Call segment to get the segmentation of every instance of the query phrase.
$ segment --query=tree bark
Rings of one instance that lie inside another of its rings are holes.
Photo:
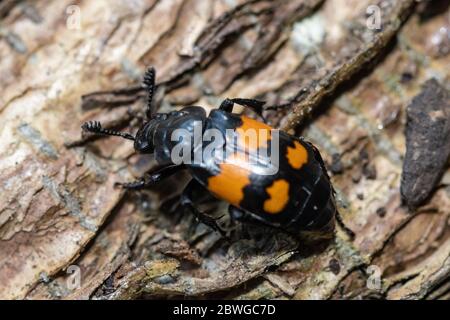
[[[405,142],[406,108],[428,79],[435,78],[443,88],[449,89],[450,43],[450,13],[446,0],[416,5],[414,0],[355,1],[272,0],[205,1],[201,0],[91,1],[4,1],[0,6],[0,87],[0,197],[0,299],[126,299],[176,296],[222,298],[340,299],[378,297],[392,299],[446,299],[450,297],[450,172],[447,168],[427,203],[411,211],[401,203],[400,188]],[[338,223],[333,240],[302,243],[287,235],[261,226],[233,225],[226,214],[226,205],[218,201],[207,208],[231,234],[230,244],[179,208],[176,200],[188,177],[182,174],[143,192],[125,193],[113,184],[134,179],[155,166],[153,158],[135,155],[132,144],[118,138],[96,139],[81,136],[81,123],[99,119],[106,128],[138,130],[134,113],[144,110],[145,92],[140,83],[144,70],[151,65],[157,69],[156,105],[162,113],[184,105],[202,105],[209,111],[227,97],[256,98],[267,101],[268,109],[264,114],[270,124],[312,141],[321,151],[330,170],[343,223],[355,234],[352,238]]]

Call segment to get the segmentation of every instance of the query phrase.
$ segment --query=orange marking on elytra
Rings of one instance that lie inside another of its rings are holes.
[[[294,142],[294,147],[288,147],[286,156],[290,165],[294,168],[296,169],[300,169],[308,160],[308,155],[307,151],[304,146],[302,146],[299,142],[295,141]]]
[[[276,214],[282,211],[288,202],[289,198],[289,184],[285,179],[281,179],[273,182],[273,184],[269,187],[266,190],[270,197],[270,198],[265,201],[263,207],[266,212],[272,214]]]
[[[246,151],[243,152],[251,152],[256,151],[260,148],[267,148],[268,142],[271,138],[271,131],[273,128],[266,124],[256,120],[250,118],[245,116],[241,116],[242,125],[236,129],[238,140],[237,142],[239,147]]]
[[[234,153],[223,162],[219,166],[221,170],[219,174],[208,179],[208,189],[218,197],[238,207],[244,196],[244,188],[251,183],[249,177],[251,173],[250,169],[248,167],[248,162],[246,159],[244,154],[240,153]]]

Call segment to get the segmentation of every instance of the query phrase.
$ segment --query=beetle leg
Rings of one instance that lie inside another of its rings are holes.
[[[264,119],[262,115],[263,107],[266,101],[262,101],[254,99],[248,99],[238,98],[230,99],[226,98],[221,104],[219,108],[221,110],[232,113],[233,105],[236,104],[246,107],[250,109]]]
[[[248,215],[245,211],[232,205],[229,205],[228,207],[228,211],[232,220],[242,222],[249,222],[253,221],[252,217]]]
[[[121,186],[122,188],[129,189],[142,189],[153,185],[158,182],[170,176],[183,169],[184,169],[184,165],[173,165],[165,167],[158,170],[153,173],[147,173],[141,178],[135,181],[127,183],[116,183],[115,185]]]
[[[221,106],[220,104],[219,109],[224,111],[227,112],[231,113],[233,109],[234,104],[232,100],[227,98],[226,99],[222,101]]]
[[[194,194],[197,191],[204,191],[202,185],[195,180],[193,178],[188,184],[184,190],[181,196],[181,205],[191,211],[199,221],[213,229],[215,231],[220,232],[221,236],[227,239],[226,233],[217,223],[215,219],[205,213],[200,211],[195,207],[194,202]]]
[[[266,102],[254,99],[249,99],[233,98],[235,99],[231,99],[231,101],[237,104],[242,106],[247,107],[257,114],[261,117],[262,117],[263,106],[264,106]]]
[[[349,236],[351,240],[355,240],[353,239],[357,236],[355,234],[344,222],[341,215],[337,209],[336,212],[335,217],[337,222],[344,231]]]
[[[236,207],[232,205],[229,205],[228,210],[229,213],[232,219],[239,222],[257,225],[261,226],[262,225],[280,230],[284,231],[279,225],[268,222],[259,216],[252,213]]]

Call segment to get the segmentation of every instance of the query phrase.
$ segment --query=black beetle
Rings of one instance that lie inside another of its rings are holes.
[[[148,91],[147,119],[135,136],[130,134],[103,129],[98,121],[84,123],[82,129],[93,133],[118,136],[134,141],[134,149],[140,153],[153,153],[161,168],[134,182],[122,184],[126,189],[138,189],[147,187],[181,170],[188,169],[193,178],[182,193],[181,203],[207,225],[224,235],[225,233],[213,218],[198,210],[195,205],[195,195],[207,190],[220,199],[227,201],[232,218],[239,220],[254,220],[296,234],[303,231],[310,232],[326,232],[333,230],[336,211],[334,192],[320,153],[311,143],[270,127],[264,123],[242,115],[232,113],[233,105],[238,104],[261,114],[264,102],[251,99],[227,99],[207,116],[204,109],[198,106],[189,106],[175,112],[151,114],[151,104],[155,86],[155,70],[151,67],[145,74],[144,85]],[[192,161],[198,154],[198,150],[206,150],[211,144],[211,135],[215,135],[214,142],[221,141],[212,152],[199,154],[198,161]],[[174,161],[174,155],[181,155],[180,149],[189,161]],[[275,152],[278,160],[273,162]]]

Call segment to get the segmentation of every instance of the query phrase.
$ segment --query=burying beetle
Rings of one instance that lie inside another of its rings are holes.
[[[188,170],[193,178],[186,187],[181,197],[181,205],[188,209],[202,222],[225,236],[225,231],[217,224],[216,220],[196,208],[196,195],[203,193],[207,190],[216,197],[229,202],[229,212],[232,218],[239,221],[257,221],[293,234],[331,232],[334,228],[334,218],[337,213],[334,196],[334,192],[323,161],[319,152],[311,143],[274,129],[266,124],[252,119],[246,116],[232,113],[233,105],[236,104],[247,107],[260,114],[265,102],[251,99],[225,99],[218,109],[212,110],[208,116],[203,108],[198,106],[188,106],[179,111],[151,114],[151,104],[155,88],[155,70],[151,68],[146,71],[143,83],[148,92],[148,96],[146,112],[147,120],[138,131],[136,135],[104,129],[98,121],[84,123],[82,128],[90,133],[117,136],[133,141],[136,152],[149,154],[153,153],[161,168],[134,182],[121,184],[125,189],[141,189],[155,184],[181,170]],[[212,140],[210,135],[211,129],[220,134],[223,144],[213,152],[203,154],[201,161],[174,163],[172,152],[180,146],[180,141],[172,138],[181,128],[191,143],[188,147],[191,158],[195,156],[197,150],[208,148]],[[268,151],[274,146],[276,136],[278,163],[273,163]],[[194,139],[196,125],[201,125],[201,139]],[[248,130],[256,132],[256,140],[249,141]],[[230,130],[235,133],[233,137],[229,135]]]

